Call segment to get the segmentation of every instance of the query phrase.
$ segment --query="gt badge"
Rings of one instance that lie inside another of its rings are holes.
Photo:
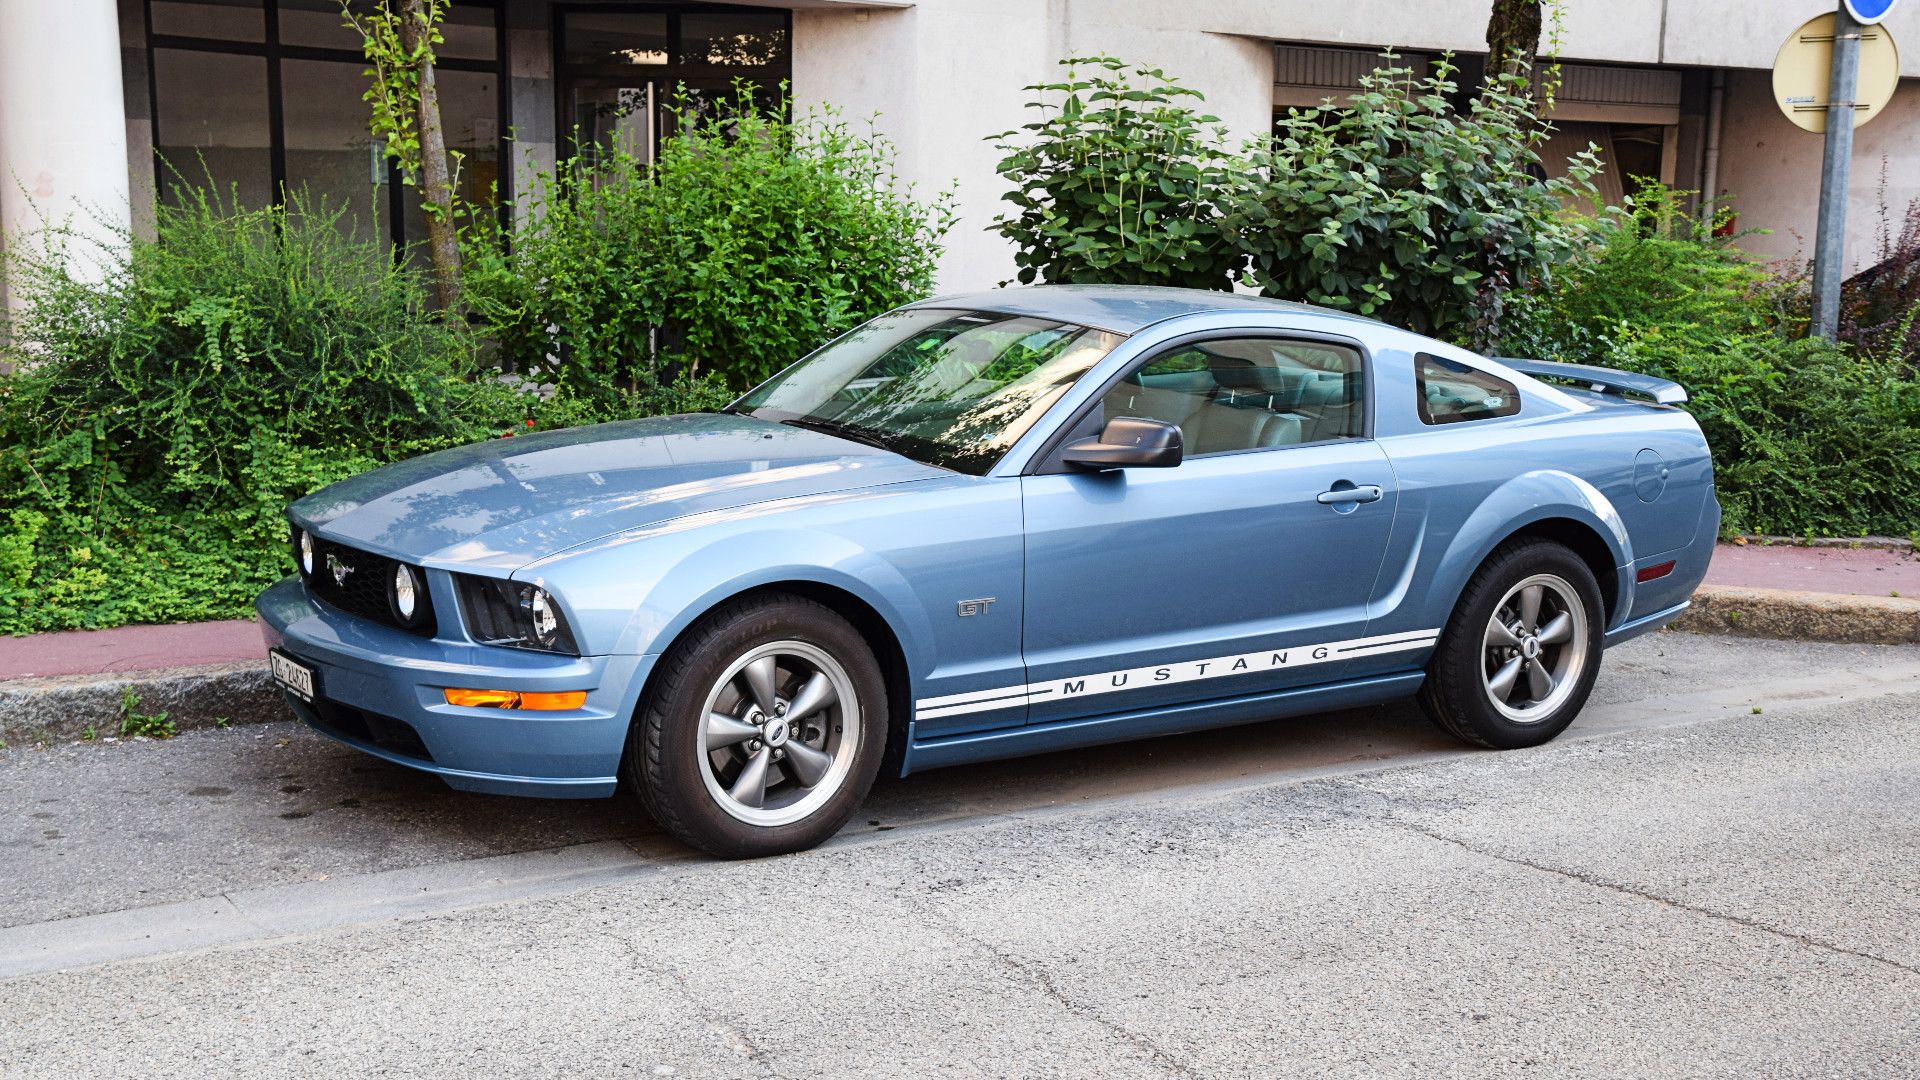
[[[969,617],[984,614],[995,601],[994,596],[958,601],[957,610],[958,617]]]

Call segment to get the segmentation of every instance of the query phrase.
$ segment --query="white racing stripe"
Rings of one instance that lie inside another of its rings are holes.
[[[1200,660],[1185,661],[1062,678],[1043,682],[925,698],[916,701],[916,715],[923,720],[1023,706],[1057,699],[1085,697],[1148,687],[1235,676],[1429,647],[1436,643],[1440,630],[1434,629],[1362,638],[1317,645],[1296,646]]]

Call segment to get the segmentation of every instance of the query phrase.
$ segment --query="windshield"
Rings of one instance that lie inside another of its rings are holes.
[[[868,322],[749,393],[735,408],[757,417],[820,430],[881,447],[930,464],[977,475],[984,474],[1072,384],[1120,341],[1121,335],[1043,318],[947,309],[912,309],[886,314]]]

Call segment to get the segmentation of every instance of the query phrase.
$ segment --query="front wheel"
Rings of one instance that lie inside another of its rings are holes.
[[[1536,745],[1552,740],[1574,720],[1592,689],[1600,665],[1603,600],[1591,570],[1573,551],[1549,541],[1529,540],[1503,546],[1473,575],[1442,635],[1418,698],[1425,712],[1441,728],[1459,739],[1502,750]]]
[[[635,724],[626,757],[626,775],[655,821],[685,842],[722,857],[755,857],[814,847],[838,831],[864,798],[877,773],[887,733],[885,683],[879,664],[859,632],[828,607],[794,595],[768,595],[732,602],[703,619],[666,653]]]

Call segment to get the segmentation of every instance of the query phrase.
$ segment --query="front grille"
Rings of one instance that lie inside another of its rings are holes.
[[[413,625],[403,624],[393,610],[390,589],[397,561],[390,558],[342,545],[315,535],[312,539],[314,550],[314,569],[311,574],[301,571],[309,591],[319,600],[342,611],[411,633],[431,637],[436,630],[436,622],[424,573],[415,568],[419,583],[416,594],[417,614]],[[346,569],[344,574],[336,574],[335,566]]]

